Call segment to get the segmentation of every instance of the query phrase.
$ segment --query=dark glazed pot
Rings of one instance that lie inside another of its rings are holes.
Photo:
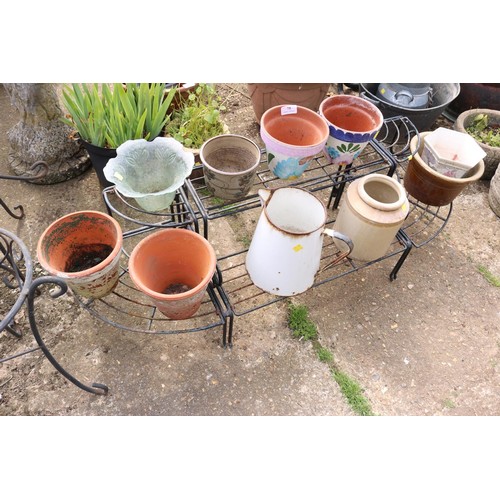
[[[108,181],[104,175],[103,170],[107,163],[110,158],[115,158],[117,155],[116,149],[107,148],[96,146],[81,139],[80,139],[84,147],[88,153],[93,167],[97,175],[100,185],[103,189],[107,187],[113,186],[114,184]]]
[[[500,110],[500,83],[460,83],[460,93],[456,99],[452,101],[445,111],[444,115],[452,121],[456,119],[460,113],[475,108],[482,108]]]
[[[406,191],[417,200],[426,205],[437,206],[445,206],[452,202],[462,191],[467,185],[480,179],[484,172],[484,161],[482,160],[474,167],[467,172],[467,177],[459,178],[452,178],[441,174],[431,168],[424,162],[420,156],[423,150],[424,140],[425,136],[431,132],[424,132],[420,134],[420,149],[416,151],[418,136],[413,137],[410,144],[412,156],[408,163],[403,182]]]

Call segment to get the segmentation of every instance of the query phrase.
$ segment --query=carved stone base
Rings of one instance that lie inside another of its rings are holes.
[[[9,154],[9,163],[12,170],[19,176],[30,176],[32,165],[41,160],[48,165],[48,174],[44,177],[30,182],[41,184],[52,184],[66,181],[83,173],[91,166],[91,162],[86,151],[78,141],[73,138],[74,130],[66,124],[61,121],[62,114],[54,84],[3,84],[9,95],[13,106],[19,111],[21,120],[7,132],[10,147]]]
[[[73,157],[53,163],[49,165],[49,171],[47,175],[41,179],[28,182],[36,184],[54,184],[66,181],[82,174],[91,166],[91,162],[85,150],[81,148]],[[8,157],[10,168],[14,171],[16,175],[30,175],[32,164],[19,158],[15,151],[10,151]]]
[[[42,125],[34,126],[20,122],[8,131],[8,136],[10,145],[9,158],[10,167],[18,175],[29,175],[31,166],[38,161],[45,161],[49,167],[49,172],[44,178],[32,182],[40,184],[52,184],[62,182],[82,174],[92,165],[86,151],[76,140],[71,138],[71,130],[67,125],[55,120]]]

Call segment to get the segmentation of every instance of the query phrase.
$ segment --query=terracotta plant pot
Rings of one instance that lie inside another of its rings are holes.
[[[261,156],[260,148],[251,140],[239,135],[227,134],[211,138],[202,145],[200,152],[200,156],[203,166],[203,170],[207,187],[215,196],[228,201],[236,201],[246,197],[253,185],[256,172],[260,164]]]
[[[500,111],[491,109],[472,109],[463,112],[458,116],[453,126],[456,131],[464,133],[467,133],[466,128],[472,125],[474,118],[479,114],[486,114],[488,117],[488,124],[500,126]],[[486,154],[484,159],[485,169],[482,179],[489,180],[493,177],[500,161],[500,147],[494,147],[476,140],[476,141]]]
[[[100,298],[110,293],[116,286],[119,276],[119,264],[123,242],[122,231],[117,221],[107,214],[94,211],[82,211],[69,214],[53,222],[43,233],[39,239],[37,247],[37,256],[42,267],[50,274],[64,280],[74,292],[84,297],[93,298]]]
[[[282,179],[292,180],[300,177],[309,166],[314,156],[321,152],[328,138],[329,131],[326,120],[318,114],[307,108],[294,105],[272,107],[264,113],[261,120],[260,134],[266,148],[268,167],[274,175]]]
[[[321,104],[319,110],[320,115],[324,117],[328,124],[329,130],[329,136],[325,148],[325,155],[336,165],[350,165],[376,135],[382,126],[384,118],[381,112],[374,104],[357,96],[341,95],[327,97]]]
[[[325,83],[250,83],[247,85],[249,94],[251,98],[254,112],[257,122],[260,122],[263,113],[269,109],[276,106],[290,104],[295,104],[312,110],[317,112],[321,102],[325,97],[331,84]]]
[[[138,289],[148,296],[154,306],[170,319],[186,319],[194,315],[201,305],[206,289],[216,269],[216,253],[208,241],[197,233],[186,229],[174,228],[168,228],[156,232],[143,239],[133,250],[129,259],[129,273],[132,280]]]
[[[403,183],[407,192],[417,200],[426,205],[437,206],[449,205],[462,191],[467,185],[480,179],[484,172],[484,161],[482,160],[474,167],[467,172],[466,177],[458,178],[448,177],[439,173],[430,167],[422,160],[421,155],[423,151],[425,136],[431,132],[424,132],[420,134],[420,146],[418,152],[416,149],[418,140],[418,136],[413,137],[410,144],[410,149],[413,155],[410,159],[404,176]]]

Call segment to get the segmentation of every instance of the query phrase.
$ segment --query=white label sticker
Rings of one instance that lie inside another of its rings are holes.
[[[281,115],[296,114],[297,114],[297,105],[286,105],[281,107]]]

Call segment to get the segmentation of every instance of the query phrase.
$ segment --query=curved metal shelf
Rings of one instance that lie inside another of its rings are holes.
[[[189,333],[202,331],[225,325],[228,314],[219,297],[218,286],[215,279],[208,286],[205,298],[200,308],[193,317],[185,320],[173,320],[164,316],[149,302],[147,297],[135,287],[130,278],[127,269],[122,268],[121,275],[117,286],[113,292],[105,297],[97,300],[83,298],[75,294],[75,298],[83,308],[95,317],[116,328],[133,332],[152,334],[170,334]],[[225,346],[226,340],[224,330],[222,339]]]
[[[120,217],[123,230],[123,237],[125,238],[146,232],[157,228],[176,227],[191,227],[198,233],[198,221],[192,208],[182,187],[177,190],[175,196],[174,201],[168,209],[160,212],[149,212],[142,209],[126,198],[119,193],[113,185],[104,189],[101,193],[109,215]]]

